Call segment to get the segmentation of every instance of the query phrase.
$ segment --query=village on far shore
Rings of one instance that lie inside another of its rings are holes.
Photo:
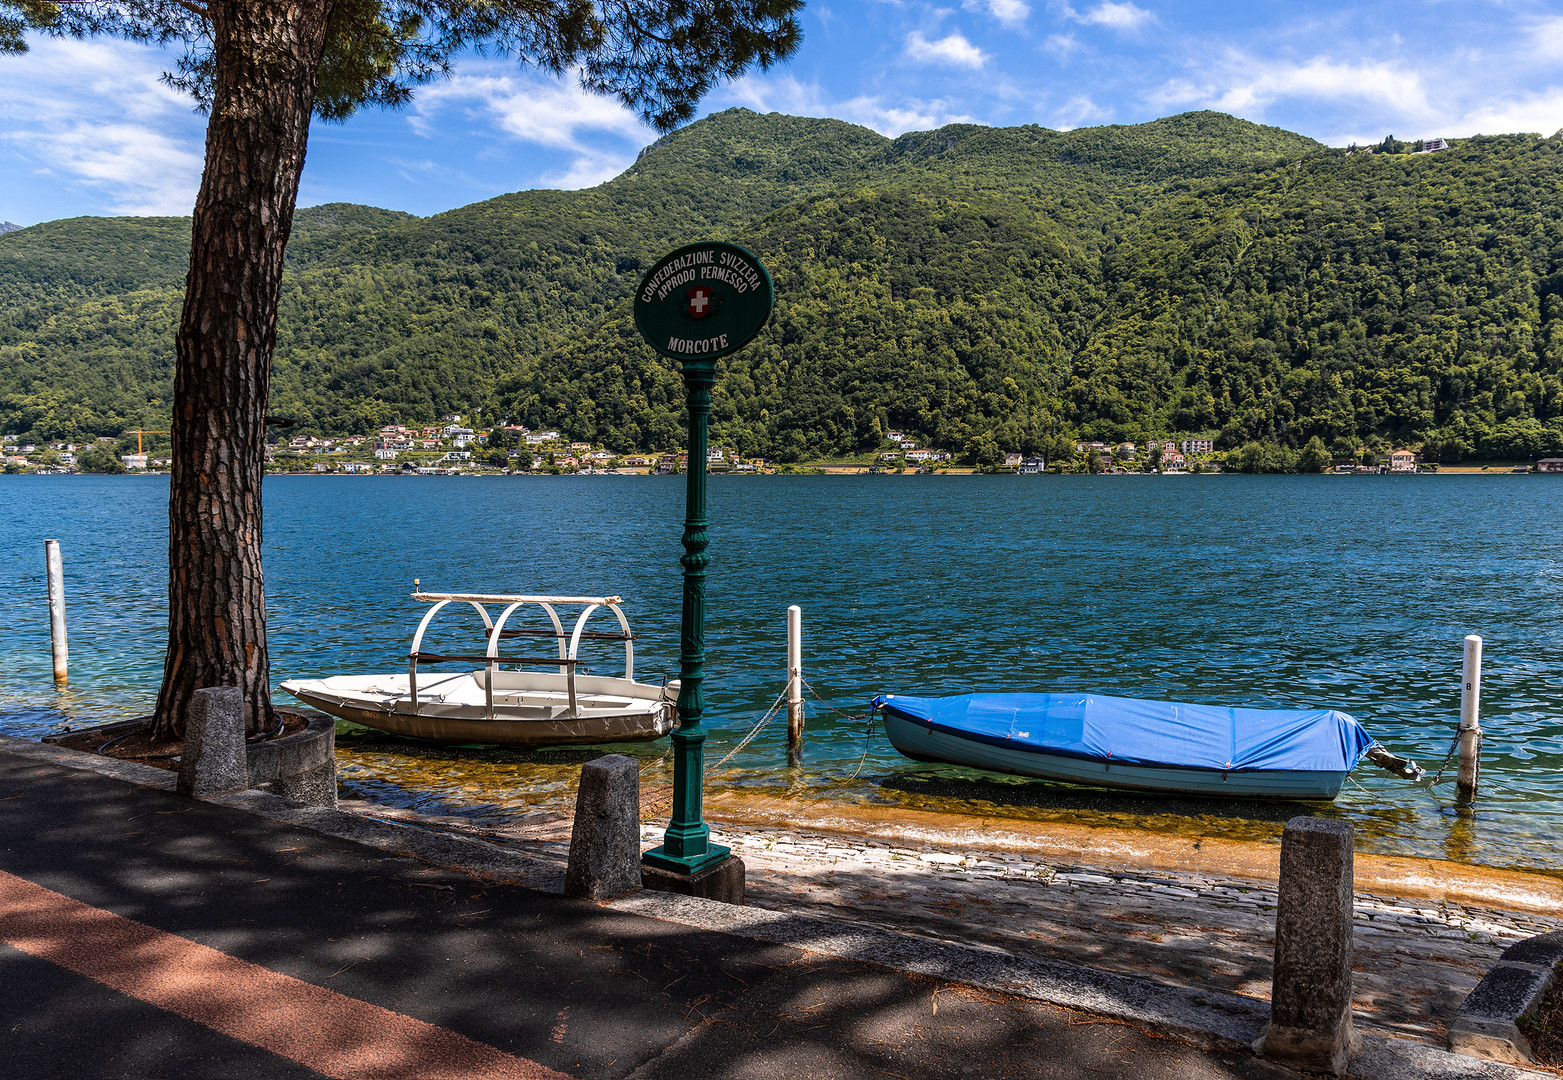
[[[925,474],[929,473],[1163,475],[1235,472],[1304,472],[1341,474],[1472,473],[1563,473],[1563,458],[1542,458],[1533,462],[1451,465],[1426,460],[1413,449],[1362,447],[1349,456],[1329,456],[1317,441],[1293,454],[1294,468],[1276,468],[1261,458],[1276,451],[1256,443],[1220,451],[1211,437],[1152,439],[1145,442],[1060,441],[1052,458],[1004,450],[982,462],[946,449],[924,447],[914,435],[888,430],[879,449],[848,458],[778,464],[719,445],[708,449],[706,467],[709,473],[766,474]],[[418,427],[391,423],[373,435],[297,435],[279,438],[265,448],[267,472],[309,474],[442,475],[681,474],[687,471],[687,451],[617,451],[562,435],[558,430],[532,430],[522,425],[468,426],[461,415],[447,415],[440,423]],[[79,473],[156,473],[170,470],[167,431],[131,430],[121,437],[103,436],[89,442],[30,442],[17,435],[0,435],[0,464],[5,472],[61,475]],[[146,449],[147,436],[164,436],[162,452]]]

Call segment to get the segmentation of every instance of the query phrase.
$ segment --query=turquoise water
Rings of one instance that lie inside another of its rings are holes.
[[[723,757],[783,688],[786,605],[804,607],[806,677],[833,708],[858,715],[874,693],[1067,688],[1235,705],[1330,705],[1355,714],[1380,741],[1435,768],[1447,751],[1457,715],[1462,635],[1486,638],[1484,788],[1475,814],[1455,814],[1450,781],[1430,792],[1363,765],[1332,811],[1358,822],[1365,849],[1554,870],[1563,864],[1563,803],[1556,778],[1563,756],[1563,481],[1508,475],[1372,477],[714,477],[708,642],[710,762]],[[277,477],[266,480],[266,558],[273,678],[398,670],[422,607],[407,599],[414,576],[434,590],[624,595],[637,639],[636,674],[647,680],[676,671],[682,479],[611,477]],[[21,734],[147,712],[160,679],[166,600],[166,479],[154,477],[0,477],[0,730]],[[719,783],[853,800],[1265,836],[1294,810],[1108,795],[904,760],[880,737],[865,745],[862,725],[812,703],[805,772],[787,775],[780,718],[723,768]],[[559,787],[560,767],[476,756],[458,763],[377,747],[348,758],[347,786],[371,798],[474,813]],[[71,685],[61,693],[51,685],[42,538],[62,540],[70,614]],[[605,652],[590,667],[610,673],[618,661]],[[636,751],[653,762],[666,747],[655,743]]]

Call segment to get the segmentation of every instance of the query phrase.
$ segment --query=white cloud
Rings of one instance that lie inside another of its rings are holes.
[[[1099,25],[1122,31],[1134,31],[1149,23],[1157,21],[1155,15],[1150,11],[1139,7],[1129,0],[1118,2],[1107,1],[1082,14],[1066,6],[1065,11],[1068,16],[1082,23]]]
[[[1291,62],[1231,51],[1190,76],[1168,80],[1147,96],[1151,106],[1160,109],[1207,107],[1259,120],[1283,107],[1291,112],[1333,114],[1333,120],[1314,125],[1310,133],[1329,145],[1372,144],[1391,133],[1405,139],[1533,132],[1547,136],[1563,128],[1563,87],[1555,83],[1535,90],[1542,68],[1535,63],[1535,40],[1515,39],[1512,52],[1469,50],[1459,65],[1448,66],[1442,56],[1363,60],[1332,59],[1321,56]]]
[[[1081,45],[1073,35],[1065,34],[1055,34],[1049,36],[1044,43],[1045,49],[1062,57],[1066,57],[1072,53],[1081,49]]]
[[[963,0],[963,8],[973,11],[985,11],[1004,26],[1014,28],[1023,24],[1029,15],[1031,7],[1023,0]]]
[[[927,40],[921,32],[914,31],[906,38],[906,55],[915,62],[974,68],[982,68],[988,57],[958,33],[953,33],[943,38],[932,41]]]
[[[570,164],[562,171],[539,178],[545,186],[571,188],[593,186],[614,177],[632,163],[639,148],[656,137],[656,133],[619,102],[586,91],[574,84],[534,77],[488,74],[458,74],[448,81],[423,89],[408,120],[416,133],[430,137],[447,125],[443,113],[457,109],[471,121],[491,127],[519,141],[573,154]]]
[[[1111,110],[1098,105],[1087,96],[1081,95],[1073,98],[1055,112],[1052,126],[1059,130],[1067,131],[1085,125],[1110,119]]]
[[[924,100],[912,98],[890,99],[883,95],[862,95],[842,100],[832,100],[817,82],[804,83],[789,75],[771,76],[751,75],[732,85],[723,97],[763,113],[773,111],[796,115],[837,118],[869,128],[891,138],[909,131],[934,129],[948,124],[978,122],[947,99]]]
[[[0,96],[6,111],[3,156],[10,159],[5,167],[43,178],[67,192],[78,212],[150,215],[182,215],[191,213],[203,166],[204,118],[193,113],[191,100],[158,82],[167,58],[158,50],[123,42],[43,39],[33,42],[30,53],[0,63]]]
[[[1420,74],[1393,62],[1346,63],[1318,57],[1298,64],[1231,54],[1218,72],[1208,73],[1204,79],[1173,79],[1151,94],[1151,101],[1162,106],[1200,106],[1252,117],[1262,115],[1268,106],[1281,99],[1361,103],[1384,115],[1411,120],[1428,120],[1436,114]]]
[[[1543,91],[1504,101],[1484,100],[1480,105],[1446,122],[1443,130],[1428,133],[1431,137],[1530,132],[1550,136],[1563,127],[1563,86],[1553,86]]]
[[[1539,22],[1531,28],[1534,50],[1538,58],[1544,62],[1552,62],[1563,61],[1563,16]]]

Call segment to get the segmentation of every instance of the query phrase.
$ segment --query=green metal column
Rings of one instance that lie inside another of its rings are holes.
[[[705,552],[708,545],[706,458],[711,392],[715,379],[715,360],[684,360],[682,368],[688,411],[688,444],[686,518],[682,542],[685,552],[680,561],[684,569],[681,638],[680,690],[677,701],[678,727],[671,736],[674,752],[673,803],[671,821],[661,845],[645,852],[642,861],[653,867],[692,875],[729,857],[730,848],[709,844],[709,828],[703,820],[703,769],[705,733],[701,726],[703,711],[705,586],[709,559]]]

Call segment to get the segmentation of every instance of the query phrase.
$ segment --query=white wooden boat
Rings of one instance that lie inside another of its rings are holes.
[[[283,681],[281,688],[304,703],[345,720],[392,733],[448,742],[536,746],[650,740],[668,734],[676,724],[675,702],[680,684],[651,685],[633,681],[633,638],[619,598],[416,592],[413,599],[434,605],[424,614],[412,641],[406,674],[349,675]],[[436,615],[450,603],[469,603],[482,617],[487,644],[483,654],[443,654],[424,651],[421,644]],[[578,673],[582,641],[619,641],[626,652],[623,678]],[[558,656],[500,656],[500,641],[528,637],[555,640]],[[509,628],[513,614],[529,606],[541,608],[549,617],[552,629]],[[586,631],[587,619],[604,607],[617,616],[619,632]],[[482,664],[475,670],[453,673],[420,671],[420,664]],[[585,607],[567,633],[557,609],[562,606]],[[513,670],[500,665],[540,665],[554,670]],[[491,616],[488,605],[505,605],[497,619]]]

